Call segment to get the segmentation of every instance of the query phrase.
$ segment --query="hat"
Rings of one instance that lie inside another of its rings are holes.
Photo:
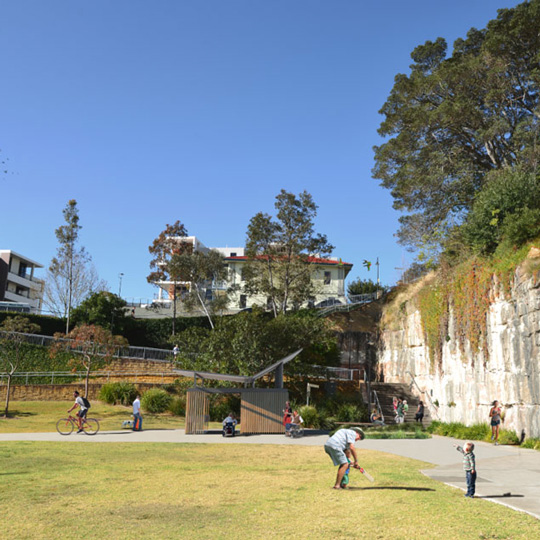
[[[365,437],[365,435],[363,430],[355,427],[356,428],[352,428],[352,430],[359,434],[362,441]]]

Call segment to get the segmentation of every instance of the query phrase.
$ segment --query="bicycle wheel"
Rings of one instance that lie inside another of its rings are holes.
[[[99,424],[98,420],[90,418],[86,418],[83,424],[83,428],[84,432],[88,435],[94,435],[98,432],[100,427]]]
[[[59,419],[56,425],[56,428],[59,434],[64,435],[69,435],[73,432],[74,426],[72,421],[69,418]]]

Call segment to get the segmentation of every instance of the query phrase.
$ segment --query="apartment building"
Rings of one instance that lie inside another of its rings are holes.
[[[193,245],[193,250],[207,251],[211,249],[221,252],[228,270],[228,277],[226,281],[209,283],[206,293],[208,297],[214,295],[219,295],[221,291],[233,288],[233,292],[229,296],[229,309],[233,311],[249,308],[257,305],[263,307],[267,306],[267,298],[260,295],[248,295],[243,288],[243,269],[248,260],[244,247],[220,247],[208,248],[195,236],[179,238],[179,241]],[[336,304],[346,304],[345,280],[353,265],[334,257],[328,258],[322,258],[314,255],[308,259],[312,267],[312,281],[314,286],[315,294],[309,301],[309,305],[318,307]],[[172,296],[173,283],[168,281],[163,281],[156,283],[159,287],[159,294],[157,302],[164,302]],[[176,283],[177,288],[189,289],[189,283]]]
[[[40,313],[43,299],[44,281],[34,276],[35,270],[44,266],[11,250],[0,250],[0,309],[20,311],[34,313]]]

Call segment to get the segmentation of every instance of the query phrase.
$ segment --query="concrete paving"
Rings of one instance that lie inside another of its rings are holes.
[[[475,442],[475,453],[478,472],[476,496],[528,513],[540,519],[540,452],[508,446],[496,446],[481,442]],[[57,433],[36,433],[0,434],[0,442],[9,441],[48,441],[72,443],[205,443],[228,444],[277,444],[301,446],[322,446],[329,436],[317,432],[311,433],[307,430],[305,438],[293,439],[278,435],[263,435],[241,436],[225,438],[217,431],[202,435],[185,435],[184,430],[146,430],[141,432],[123,431],[101,432],[94,436],[75,433],[69,436],[62,436]],[[366,440],[357,445],[361,448],[378,451],[415,459],[436,465],[435,468],[425,469],[420,472],[434,479],[461,489],[466,487],[461,455],[452,445],[464,443],[451,438],[434,436],[430,439]]]

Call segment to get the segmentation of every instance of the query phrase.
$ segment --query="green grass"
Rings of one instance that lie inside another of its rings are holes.
[[[477,440],[490,442],[492,434],[491,427],[486,423],[475,424],[471,426],[467,426],[461,423],[446,423],[435,421],[429,426],[428,431],[434,434],[462,439]],[[519,439],[515,432],[509,430],[501,429],[499,433],[499,440],[500,444],[515,445],[519,444]]]
[[[10,415],[8,419],[0,418],[0,433],[43,432],[55,431],[57,420],[67,416],[67,410],[73,406],[71,402],[48,401],[44,402],[27,401],[21,402],[10,402]],[[101,430],[116,430],[121,429],[122,421],[132,419],[132,407],[118,405],[114,406],[97,401],[93,401],[87,417],[99,419]],[[151,429],[165,428],[172,429],[183,429],[185,424],[183,417],[174,416],[170,413],[158,414],[143,413],[144,428]]]
[[[479,538],[539,538],[540,523],[531,517],[480,499],[470,500],[463,497],[463,492],[432,480],[418,471],[430,465],[418,461],[366,450],[359,450],[360,463],[376,477],[376,484],[370,484],[362,474],[351,471],[351,490],[332,491],[335,469],[321,447],[257,445],[76,443],[0,442],[0,456],[2,537],[21,539],[128,539],[313,538],[420,539]]]

